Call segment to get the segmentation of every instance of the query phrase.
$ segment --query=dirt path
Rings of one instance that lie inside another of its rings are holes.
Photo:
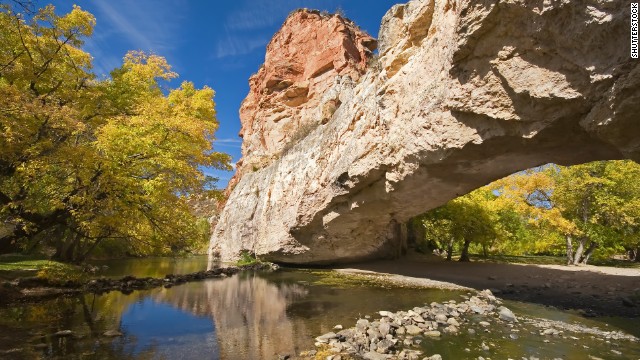
[[[615,316],[640,317],[640,270],[620,268],[588,266],[571,267],[552,265],[536,265],[485,263],[473,262],[469,263],[447,262],[439,258],[413,255],[396,261],[384,260],[350,265],[338,270],[347,271],[371,271],[381,273],[401,275],[404,281],[422,281],[426,279],[480,290],[489,288],[502,298],[549,305],[564,309],[575,309],[588,316]]]

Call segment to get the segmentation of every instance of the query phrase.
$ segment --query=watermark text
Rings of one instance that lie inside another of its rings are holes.
[[[630,47],[630,52],[631,58],[638,59],[639,55],[638,42],[638,24],[639,12],[638,3],[631,3],[631,17],[630,36],[631,40]]]

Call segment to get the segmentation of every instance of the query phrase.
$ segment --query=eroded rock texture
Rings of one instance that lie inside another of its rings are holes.
[[[377,46],[377,41],[362,31],[349,20],[337,15],[329,15],[314,11],[303,9],[292,13],[268,45],[264,65],[249,79],[250,92],[241,105],[240,116],[242,127],[239,135],[243,138],[242,151],[243,157],[237,165],[238,171],[232,180],[230,187],[234,186],[245,172],[261,169],[280,157],[313,128],[329,120],[340,103],[338,93],[329,91],[338,77],[343,76],[358,81],[365,72],[368,62]]]
[[[211,252],[232,261],[241,250],[248,250],[267,260],[294,263],[335,263],[399,254],[405,234],[402,224],[413,216],[513,172],[550,162],[572,164],[594,160],[628,158],[640,160],[640,64],[629,57],[629,10],[627,2],[599,0],[547,1],[502,0],[414,0],[405,5],[395,5],[383,18],[379,36],[379,61],[363,61],[374,41],[348,30],[343,44],[313,42],[314,36],[333,39],[333,35],[323,35],[322,24],[333,22],[338,28],[353,29],[337,18],[321,18],[301,11],[291,16],[269,46],[264,67],[251,80],[251,92],[242,107],[245,158],[240,175],[212,236]],[[289,55],[332,48],[331,54],[343,53],[339,46],[344,46],[344,60],[332,60],[332,68],[316,81],[313,75],[323,62],[306,56],[289,60]],[[277,123],[315,124],[298,135]],[[289,88],[305,97],[287,106]],[[255,159],[267,154],[270,159],[248,169],[249,159]],[[298,70],[290,74],[277,64],[295,63]],[[280,138],[294,139],[286,147]],[[351,64],[339,71],[341,61]],[[287,42],[300,47],[296,52]]]

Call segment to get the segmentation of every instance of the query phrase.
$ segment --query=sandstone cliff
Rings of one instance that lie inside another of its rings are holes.
[[[328,121],[340,102],[336,92],[330,91],[337,77],[342,76],[358,81],[365,72],[367,64],[377,46],[377,41],[359,29],[355,24],[339,15],[330,15],[311,10],[302,9],[292,13],[268,45],[264,65],[249,79],[250,92],[241,105],[240,116],[242,127],[239,135],[243,138],[242,151],[243,157],[237,164],[238,170],[228,188],[232,188],[245,172],[258,170],[268,165],[279,157],[315,127]]]
[[[594,160],[628,158],[640,161],[640,63],[628,57],[629,8],[625,2],[600,0],[550,1],[495,0],[417,0],[394,6],[383,18],[379,36],[379,60],[364,61],[375,43],[339,17],[316,19],[317,14],[299,11],[289,18],[269,46],[264,67],[250,80],[251,91],[242,107],[244,159],[237,180],[211,239],[211,253],[232,261],[241,250],[248,250],[267,260],[295,263],[323,263],[342,262],[398,254],[406,234],[402,224],[413,216],[513,172],[549,162],[571,164]],[[318,54],[330,48],[331,65],[321,56],[289,57],[299,53]],[[332,42],[334,26],[347,40]],[[315,124],[300,132],[283,124],[291,124],[298,129],[306,123]],[[295,71],[286,70],[291,62]]]

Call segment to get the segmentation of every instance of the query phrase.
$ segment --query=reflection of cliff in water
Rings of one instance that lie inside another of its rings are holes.
[[[295,322],[287,317],[287,307],[296,300],[306,296],[309,291],[299,284],[276,284],[268,281],[253,273],[243,273],[224,279],[214,279],[206,281],[181,285],[155,295],[156,300],[166,302],[197,315],[207,315],[213,317],[221,359],[233,359],[237,358],[252,359],[272,358],[277,354],[296,354],[308,347],[308,344],[298,344],[300,337],[294,335],[303,330],[304,324],[300,321]]]

